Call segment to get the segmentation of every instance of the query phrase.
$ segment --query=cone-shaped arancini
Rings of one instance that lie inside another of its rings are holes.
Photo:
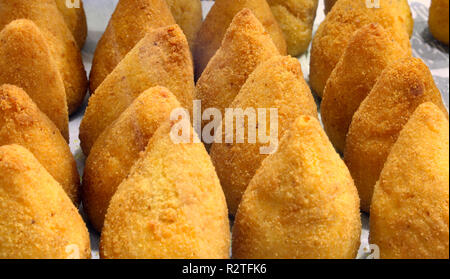
[[[378,182],[375,187],[371,209],[370,222],[370,243],[379,245],[381,258],[406,259],[449,259],[449,123],[446,117],[438,107],[432,103],[424,103],[418,107],[400,134],[389,155]]]
[[[25,19],[20,19],[12,22],[5,27],[0,33],[0,85],[5,84],[13,84],[25,90],[37,105],[41,111],[45,113],[53,122],[58,128],[66,140],[69,141],[68,123],[69,119],[64,85],[56,64],[51,54],[47,43],[39,28],[32,21]]]
[[[86,259],[91,258],[89,234],[85,224],[77,210],[61,187],[28,150],[18,145],[6,145],[0,147],[0,259]]]
[[[380,0],[380,8],[368,8],[366,5],[367,0],[339,0],[320,25],[313,39],[312,44],[310,66],[310,82],[311,88],[318,96],[322,97],[324,88],[329,77],[339,60],[353,33],[360,28],[371,23],[377,23],[384,27],[389,34],[391,39],[397,42],[402,48],[406,50],[410,48],[409,35],[412,35],[413,20],[407,0]]]
[[[105,31],[96,48],[92,64],[92,69],[90,75],[90,92],[95,92],[100,85],[119,63],[135,46],[146,34],[156,28],[164,27],[176,23],[165,0],[120,0],[118,3]]]
[[[154,87],[144,92],[121,114],[119,118],[102,133],[94,145],[86,162],[83,179],[83,206],[91,222],[96,230],[101,231],[108,206],[111,199],[121,182],[125,179],[134,163],[138,160],[141,152],[145,150],[149,140],[162,122],[169,120],[172,110],[181,106],[176,99],[176,98],[168,89],[160,87]]]
[[[73,6],[67,6],[67,0],[55,0],[58,8],[60,12],[63,16],[65,22],[72,34],[80,49],[84,46],[87,35],[87,22],[82,0],[78,1],[80,3],[79,7]],[[70,1],[75,3],[76,1]]]
[[[202,24],[202,9],[201,0],[166,0],[167,3],[176,22],[181,28],[185,34],[191,48],[192,49],[195,42],[196,37],[200,28]]]
[[[182,106],[189,109],[192,107],[193,92],[195,87],[194,83],[192,59],[186,38],[181,29],[176,24],[151,31],[134,47],[105,80],[90,99],[80,129],[81,146],[84,153],[88,155],[97,138],[142,92],[154,86],[163,86],[167,88],[175,95]]]
[[[196,85],[195,95],[195,99],[202,100],[202,108],[215,108],[224,111],[234,99],[249,76],[259,64],[279,54],[268,33],[265,31],[263,26],[253,14],[250,9],[244,9],[236,15],[228,29],[221,46],[209,63]]]
[[[192,143],[194,136],[189,136],[191,143],[175,143],[172,139],[172,128],[173,122],[169,121],[161,125],[154,135],[141,159],[136,162],[126,180],[122,182],[112,199],[108,209],[101,237],[101,258],[131,258],[160,259],[184,258],[223,259],[229,257],[230,237],[228,214],[225,198],[218,179],[206,150],[202,143]],[[191,128],[188,132],[193,133]]]
[[[441,95],[435,84],[430,71],[426,65],[419,58],[406,58],[393,63],[384,70],[368,96],[361,104],[354,116],[348,133],[344,155],[345,159],[359,192],[362,210],[369,212],[374,186],[378,179],[387,157],[401,130],[417,107],[424,102],[432,102],[447,114]]]
[[[429,20],[428,22],[430,31],[436,39],[448,45],[449,45],[449,0],[432,0],[429,12]]]
[[[287,53],[292,56],[298,56],[307,51],[312,38],[312,31],[318,5],[318,0],[269,0],[267,1],[271,8],[272,12],[284,34],[287,46]]]
[[[216,0],[201,27],[198,33],[194,50],[195,71],[197,79],[201,75],[216,52],[223,44],[222,42],[235,16],[244,9],[249,9],[260,22],[263,26],[264,33],[271,38],[274,44],[282,55],[287,54],[287,48],[285,39],[283,33],[272,12],[266,0]],[[241,48],[249,48],[253,42],[240,41]],[[245,22],[240,23],[245,25]]]
[[[372,23],[361,28],[353,34],[353,36],[327,82],[324,92],[321,107],[321,114],[325,130],[332,143],[339,152],[343,152],[345,145],[346,136],[354,114],[359,107],[361,102],[367,97],[379,76],[386,66],[402,58],[405,58],[411,55],[411,49],[406,51],[397,44],[384,29],[381,25]]]
[[[0,30],[2,29],[13,20],[25,18],[31,20],[40,28],[42,33],[46,39],[51,52],[59,71],[64,84],[69,114],[73,113],[83,102],[87,88],[87,79],[85,70],[82,61],[81,53],[73,36],[65,23],[62,15],[58,9],[55,0],[42,0],[38,1],[32,0],[0,0]]]
[[[245,132],[244,143],[213,143],[210,154],[226,196],[230,214],[235,214],[242,196],[246,188],[268,152],[261,152],[262,147],[269,149],[270,145],[276,151],[278,140],[291,125],[294,120],[300,115],[306,115],[317,118],[317,108],[310,90],[304,79],[299,61],[295,58],[284,56],[276,56],[260,64],[250,76],[235,99],[231,104],[230,108],[254,109],[257,113],[259,108],[266,108],[266,116],[262,123],[258,122],[250,125],[246,120],[244,126],[244,132],[255,128],[255,135],[259,134],[261,128],[264,135],[270,136],[271,132],[270,121],[271,115],[269,109],[277,109],[278,116],[276,142],[261,142],[261,138],[257,138],[256,143],[249,142],[249,134]],[[232,132],[236,134],[236,124]]]
[[[250,183],[240,204],[233,229],[233,257],[260,259],[265,258],[318,259],[355,258],[360,244],[361,223],[357,191],[350,175],[344,163],[334,149],[316,118],[308,116],[299,116],[282,139],[277,153],[271,155],[265,159]]]
[[[27,148],[62,187],[76,206],[79,202],[79,190],[80,178],[77,170],[75,161],[68,145],[53,122],[44,114],[40,111],[36,105],[23,90],[15,86],[9,85],[2,85],[0,88],[0,145],[17,144],[21,145]]]

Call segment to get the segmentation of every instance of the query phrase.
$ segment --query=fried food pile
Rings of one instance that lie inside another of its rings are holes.
[[[80,146],[86,158],[81,186],[76,163],[68,145],[68,115],[76,110],[84,96],[87,85],[79,49],[86,41],[87,27],[83,8],[69,8],[64,1],[0,0],[0,258],[90,258],[89,231],[77,208],[81,205],[87,222],[101,235],[100,257],[106,259],[288,259],[354,259],[358,253],[362,228],[361,211],[370,213],[370,243],[379,246],[381,258],[449,258],[449,230],[449,148],[448,113],[429,69],[421,59],[413,57],[409,39],[414,25],[407,0],[381,0],[381,8],[368,7],[365,0],[326,1],[327,15],[313,38],[312,29],[318,4],[318,0],[217,0],[203,22],[200,0],[120,0],[96,49],[90,76],[91,95],[79,129]],[[442,39],[438,1],[434,1],[430,13],[430,29],[436,38]],[[312,39],[310,79],[308,84],[297,56],[308,50]],[[314,93],[323,98],[319,109],[313,97]]]
[[[83,102],[88,84],[85,70],[82,61],[81,53],[79,47],[82,46],[85,36],[71,33],[82,32],[80,26],[85,24],[83,15],[83,11],[75,12],[80,15],[68,15],[74,12],[64,12],[65,9],[57,8],[62,6],[55,0],[43,0],[39,1],[25,0],[0,0],[0,31],[13,21],[19,19],[27,19],[33,21],[40,31],[44,39],[34,42],[40,46],[42,52],[49,52],[54,62],[64,85],[68,113],[71,114],[77,110]],[[32,65],[39,68],[27,73],[28,67],[20,67],[15,68],[13,74],[6,75],[0,79],[0,84],[9,83],[13,83],[15,78],[25,83],[33,83],[31,74],[38,76],[47,74],[46,67],[53,63],[42,60],[39,65]],[[35,90],[45,90],[47,83],[34,83]],[[76,20],[81,22],[72,27],[72,24],[66,24],[66,22],[72,22],[74,16],[81,18]],[[12,41],[11,44],[19,43],[13,47],[31,47],[30,45],[26,46],[19,42]],[[9,57],[8,59],[26,60],[31,58],[15,57]],[[0,72],[9,71],[5,68],[0,68]],[[10,64],[6,67],[14,67],[14,64]],[[12,36],[10,39],[14,40],[14,35],[8,34]],[[21,52],[15,55],[22,55],[25,53]],[[22,30],[17,30],[17,32],[25,32]],[[77,42],[73,36],[77,36]],[[23,86],[21,83],[16,85]],[[23,78],[18,76],[23,75]]]

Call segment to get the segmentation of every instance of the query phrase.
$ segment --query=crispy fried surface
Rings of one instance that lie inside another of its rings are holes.
[[[417,107],[424,102],[432,102],[447,114],[441,95],[435,84],[430,71],[426,65],[418,58],[406,58],[393,63],[384,70],[368,96],[361,104],[354,116],[348,134],[344,155],[345,159],[359,192],[362,210],[369,211],[373,192],[373,188],[378,179],[387,157],[401,130]]]
[[[265,31],[263,26],[249,9],[244,9],[236,15],[229,27],[225,36],[221,47],[214,56],[196,84],[195,99],[202,100],[202,108],[217,108],[223,112],[234,99],[249,76],[260,63],[279,54],[277,48],[273,43],[268,33]]]
[[[0,33],[0,85],[5,84],[13,84],[24,89],[43,112],[53,121],[67,141],[69,140],[68,122],[69,118],[64,85],[55,62],[51,54],[47,43],[39,28],[30,20],[23,19],[10,22]]]
[[[57,128],[46,115],[41,112],[36,105],[23,90],[11,85],[0,86],[0,145],[17,144],[21,145],[27,148],[62,187],[75,204],[78,205],[79,199],[79,188],[80,180],[75,161],[67,143],[60,133]]]
[[[172,122],[166,122],[155,133],[141,159],[134,165],[128,178],[120,185],[109,206],[101,238],[101,258],[145,258],[149,259],[172,258],[229,258],[230,236],[228,214],[225,199],[220,184],[209,157],[202,143],[175,144],[170,137]]]
[[[149,140],[162,122],[169,120],[170,114],[173,109],[181,107],[176,98],[168,89],[160,87],[154,87],[144,92],[137,98],[133,102],[120,116],[117,120],[104,131],[94,145],[86,162],[86,166],[84,170],[83,185],[83,206],[88,215],[91,222],[98,231],[101,231],[108,206],[111,199],[120,183],[125,179],[133,165],[147,145]]]
[[[404,33],[406,30],[411,36],[412,32],[413,21],[410,10],[406,0],[380,0],[380,8],[367,8],[365,4],[367,0],[339,0],[320,25],[318,30],[313,39],[312,44],[310,66],[310,84],[314,92],[321,97],[328,78],[338,62],[353,32],[366,25],[372,23],[379,23],[402,48],[406,49],[410,48],[410,43],[408,38]]]
[[[79,213],[61,187],[41,165],[29,151],[18,145],[6,145],[0,147],[0,259],[17,259],[32,258],[36,259],[47,258],[90,258],[90,244],[88,231]]]
[[[429,12],[429,28],[434,37],[449,46],[449,0],[431,0],[431,6]]]
[[[80,8],[71,8],[67,7],[66,2],[68,0],[55,0],[57,5],[58,9],[63,16],[65,22],[72,34],[80,49],[82,48],[86,40],[87,34],[87,26],[86,17],[84,9],[82,0],[79,0],[80,4]]]
[[[426,103],[419,106],[401,132],[388,157],[380,178],[375,188],[371,210],[370,227],[370,242],[379,245],[382,258],[414,259],[424,259],[449,258],[449,123],[441,109],[431,103]]]
[[[343,152],[345,145],[346,136],[353,116],[362,101],[366,98],[379,76],[386,66],[395,61],[411,55],[411,49],[403,50],[379,24],[369,24],[359,29],[354,33],[338,63],[328,79],[324,92],[321,107],[321,114],[325,130],[331,141],[335,147],[339,152]],[[407,35],[404,31],[405,41]]]
[[[97,138],[133,101],[140,94],[147,89],[158,85],[166,87],[175,95],[182,106],[191,109],[194,89],[193,64],[187,41],[178,25],[173,25],[153,30],[146,35],[127,55],[116,68],[105,80],[90,99],[89,104],[80,127],[80,136],[83,152],[88,155],[92,146]]]
[[[298,56],[307,51],[312,38],[312,29],[316,14],[318,4],[318,0],[267,0],[275,17],[283,32],[287,46],[287,53],[292,56]]]
[[[99,42],[95,51],[90,78],[90,91],[95,92],[100,85],[119,63],[135,46],[146,34],[154,29],[174,24],[176,23],[165,0],[120,0],[110,20],[106,29]]]
[[[355,258],[360,242],[361,225],[358,195],[350,175],[345,165],[333,148],[317,119],[309,116],[299,116],[282,140],[278,152],[266,158],[250,183],[240,204],[233,229],[233,257],[238,258]]]
[[[200,0],[166,0],[167,3],[176,22],[181,28],[185,34],[192,50],[198,32],[201,26],[202,22],[202,8]]]
[[[2,29],[13,20],[25,18],[31,20],[40,28],[42,33],[46,39],[53,57],[54,58],[64,83],[69,114],[73,113],[81,104],[84,98],[87,87],[87,79],[79,49],[70,31],[67,27],[62,16],[57,8],[55,0],[42,0],[38,1],[30,0],[0,0],[0,29]]]
[[[197,79],[201,75],[206,68],[209,62],[219,49],[231,23],[237,14],[244,9],[249,9],[260,22],[271,38],[281,54],[284,55],[287,53],[286,42],[282,31],[271,11],[270,7],[265,0],[216,0],[201,27],[197,37],[194,52],[195,70]]]
[[[278,108],[278,133],[277,137],[281,137],[298,115],[306,115],[317,118],[317,108],[308,85],[304,81],[300,63],[297,59],[285,56],[276,56],[260,64],[251,75],[229,107],[234,108],[254,108],[255,112],[259,108]],[[248,143],[248,133],[245,133],[244,144],[213,143],[210,154],[226,196],[230,214],[235,214],[243,194],[248,184],[263,160],[268,155],[260,154],[260,147],[269,145],[266,143]],[[266,120],[266,129],[270,129],[269,111],[267,111]],[[246,120],[244,131],[248,131],[249,125]],[[256,127],[264,127],[261,123]],[[234,127],[234,135],[236,132],[236,127]]]

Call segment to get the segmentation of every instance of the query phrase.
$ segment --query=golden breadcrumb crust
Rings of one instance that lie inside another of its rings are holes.
[[[64,83],[68,109],[70,114],[74,112],[81,104],[85,96],[87,85],[87,79],[80,51],[77,44],[70,31],[66,25],[63,17],[57,8],[55,0],[42,0],[38,1],[30,0],[0,0],[0,30],[2,29],[13,20],[25,18],[31,20],[40,28],[42,33],[47,40],[48,45],[59,70],[62,79]]]
[[[400,134],[397,141],[392,148],[375,189],[371,208],[370,225],[370,242],[379,246],[381,258],[408,259],[449,259],[449,122],[439,107],[431,103],[424,103],[418,107]]]
[[[307,51],[312,38],[312,31],[318,5],[318,0],[267,0],[268,3],[285,37],[287,46],[287,53],[292,56],[298,56]]]
[[[412,34],[413,25],[413,21],[410,9],[407,0],[380,0],[380,8],[366,8],[366,0],[339,0],[320,25],[313,39],[312,44],[310,64],[310,82],[311,88],[318,96],[322,97],[324,88],[329,77],[339,60],[347,44],[355,31],[364,26],[371,23],[378,23],[386,29],[392,39],[396,41],[404,49],[409,49],[410,45],[409,38],[404,33]]]
[[[172,141],[171,134],[172,122],[165,122],[155,133],[142,157],[133,167],[127,179],[120,185],[109,206],[102,233],[100,250],[102,258],[143,258],[147,259],[198,258],[224,259],[229,257],[230,237],[228,215],[225,198],[213,166],[207,153],[202,143],[185,143],[177,144]]]
[[[167,3],[176,22],[181,28],[185,34],[190,46],[192,51],[194,45],[197,34],[202,24],[202,9],[201,0],[166,0]]]
[[[269,108],[278,108],[278,130],[277,139],[281,137],[299,115],[306,115],[318,118],[317,109],[314,99],[308,86],[304,80],[300,62],[295,58],[284,56],[276,56],[260,64],[250,76],[230,106],[232,108],[252,108],[256,111],[260,108],[266,108],[266,123],[265,128],[260,122],[256,125],[267,130],[271,129],[269,119]],[[244,144],[213,143],[210,154],[226,196],[230,214],[235,214],[243,194],[248,184],[263,160],[267,155],[260,153],[260,147],[269,145],[269,143],[262,143],[258,141],[254,143],[248,143],[248,133],[245,133]],[[249,122],[245,121],[244,131],[249,131]],[[234,124],[234,135],[237,129]],[[259,130],[256,128],[257,135]]]
[[[257,259],[267,258],[296,259],[316,259],[355,258],[360,244],[361,224],[358,195],[349,172],[344,163],[334,149],[316,118],[308,116],[300,116],[294,122],[291,128],[282,139],[278,152],[266,158],[252,180],[244,195],[235,220],[232,245],[234,258]]]
[[[71,258],[86,259],[91,258],[89,234],[85,224],[77,210],[61,187],[26,148],[17,145],[6,145],[0,147],[0,259],[64,259]]]
[[[97,45],[92,64],[92,69],[90,73],[90,91],[95,92],[100,85],[119,63],[135,46],[146,34],[154,29],[171,25],[176,23],[165,0],[120,0],[118,3],[105,31]]]
[[[387,157],[401,130],[417,107],[424,102],[432,102],[447,114],[446,109],[442,101],[441,95],[435,84],[430,71],[426,65],[419,58],[405,58],[390,65],[384,70],[369,95],[361,104],[354,116],[348,134],[344,155],[345,159],[359,192],[362,210],[369,212],[373,192],[373,188],[378,179]]]
[[[79,189],[80,179],[74,158],[67,143],[57,128],[47,116],[40,111],[36,105],[23,90],[11,85],[2,85],[0,88],[0,145],[17,144],[21,145],[28,149],[62,187],[76,206],[79,202]]]
[[[229,27],[236,15],[244,9],[249,9],[260,22],[271,38],[281,54],[286,56],[287,50],[286,41],[284,37],[283,32],[280,27],[271,11],[270,7],[265,0],[216,0],[213,5],[201,27],[198,33],[193,54],[194,56],[196,77],[198,79],[207,66],[209,62],[221,46],[222,42],[228,31]]]
[[[108,206],[111,199],[121,182],[125,179],[134,163],[138,159],[141,152],[145,150],[149,140],[161,123],[168,120],[173,109],[180,107],[180,105],[176,98],[168,89],[160,87],[154,87],[144,92],[121,114],[119,118],[102,133],[94,145],[86,162],[83,179],[83,206],[93,226],[99,231],[101,231]]]
[[[250,9],[244,9],[236,14],[225,35],[222,45],[209,63],[196,85],[195,98],[202,101],[202,105],[203,109],[214,108],[221,110],[222,114],[237,95],[248,77],[261,62],[265,61],[274,56],[279,55],[277,48],[273,43],[269,35]]]
[[[79,0],[80,6],[79,8],[69,8],[66,4],[67,0],[55,0],[59,11],[60,11],[68,28],[71,32],[80,49],[84,46],[86,40],[87,34],[87,22],[82,0]]]
[[[436,39],[437,39],[449,46],[449,0],[431,0],[431,6],[429,12],[429,20],[428,22],[430,31]]]
[[[181,29],[176,24],[151,31],[130,51],[116,68],[105,80],[90,99],[88,106],[80,127],[81,146],[84,153],[88,155],[97,138],[143,91],[155,86],[163,86],[167,88],[175,95],[182,106],[188,109],[192,108],[192,101],[194,89],[193,64],[187,41]]]
[[[66,140],[69,141],[69,137],[68,124],[69,120],[65,89],[62,79],[45,39],[40,30],[32,21],[26,19],[14,20],[4,28],[0,33],[0,85],[5,84],[12,84],[24,89],[38,106],[40,110],[48,116],[58,128]]]
[[[324,90],[321,106],[321,114],[325,130],[331,141],[335,147],[339,152],[343,152],[345,145],[346,136],[353,116],[362,101],[367,97],[379,76],[386,66],[402,58],[411,57],[411,49],[406,50],[401,48],[391,37],[380,24],[371,23],[359,29],[354,33],[338,63],[332,72]],[[408,35],[404,33],[405,37]]]

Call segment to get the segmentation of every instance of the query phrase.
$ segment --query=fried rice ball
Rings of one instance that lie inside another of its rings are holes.
[[[449,45],[449,0],[431,0],[431,6],[429,12],[429,20],[428,22],[430,31],[436,39],[448,45]]]
[[[287,56],[276,56],[260,64],[251,75],[229,107],[234,108],[250,109],[266,108],[277,109],[278,119],[276,138],[276,143],[263,143],[260,138],[254,143],[249,142],[249,134],[245,133],[243,143],[213,143],[210,154],[226,196],[230,214],[235,214],[245,189],[264,159],[271,152],[262,152],[261,148],[267,148],[272,147],[274,152],[278,146],[278,140],[292,124],[299,114],[318,118],[317,108],[314,99],[308,86],[304,79],[300,63],[297,59]],[[266,118],[263,123],[255,123],[253,127],[246,121],[244,125],[244,131],[250,131],[251,127],[255,129],[255,135],[260,133],[260,128],[264,134],[270,134],[266,130],[274,129],[270,125],[270,112],[266,110]],[[236,134],[236,125],[232,134]],[[258,112],[258,120],[260,116]]]
[[[316,118],[308,116],[300,116],[294,122],[292,126],[282,139],[278,151],[265,159],[248,186],[238,210],[233,229],[233,257],[240,259],[318,259],[355,258],[360,245],[361,223],[357,191],[346,166],[334,149]]]
[[[192,108],[192,101],[195,87],[194,83],[192,58],[186,38],[179,26],[173,25],[151,31],[134,47],[105,80],[90,99],[88,106],[80,127],[80,136],[81,144],[84,154],[88,155],[97,138],[143,91],[155,86],[163,86],[167,88],[175,95],[182,106],[188,109]]]
[[[125,179],[134,163],[145,149],[149,140],[162,122],[169,120],[172,110],[181,106],[174,95],[168,89],[161,87],[154,87],[145,91],[135,99],[131,105],[121,114],[119,118],[102,133],[94,145],[86,162],[83,179],[83,207],[95,229],[101,231],[108,206],[111,199],[120,183]]]
[[[370,222],[370,242],[377,245],[380,249],[380,257],[386,259],[449,259],[449,123],[446,116],[441,109],[432,103],[428,102],[419,106],[401,132],[388,157],[378,182],[375,187],[371,209]]]
[[[387,66],[397,60],[411,56],[411,49],[404,50],[395,42],[381,25],[372,23],[359,29],[354,33],[335,68],[332,72],[326,84],[321,105],[321,114],[325,130],[336,149],[340,152],[344,150],[347,133],[352,120],[353,115],[370,92],[381,73]]]
[[[0,0],[0,30],[4,28],[9,23],[17,19],[28,19],[34,22],[40,29],[47,42],[48,46],[57,66],[64,84],[69,115],[76,111],[83,101],[87,90],[87,79],[80,51],[74,38],[67,26],[62,15],[58,9],[55,0],[42,0],[38,1],[32,0]]]
[[[39,109],[36,105],[23,90],[15,86],[9,85],[2,85],[0,88],[0,145],[18,144],[27,148],[62,187],[76,206],[79,202],[79,191],[80,179],[74,158],[67,143],[53,122],[43,113]]]
[[[282,30],[276,20],[266,0],[216,0],[201,27],[198,33],[193,53],[195,64],[195,75],[197,80],[206,68],[209,62],[223,44],[223,40],[226,35],[233,20],[243,9],[248,9],[257,19],[262,25],[266,35],[271,39],[282,55],[287,54],[287,50],[286,41]],[[247,43],[244,40],[241,47],[244,48]]]
[[[202,143],[194,143],[192,127],[189,131],[191,134],[189,143],[175,143],[172,139],[172,128],[175,122],[169,121],[160,126],[150,141],[146,151],[133,167],[127,179],[122,182],[110,203],[102,232],[100,250],[103,259],[195,259],[224,259],[229,257],[230,237],[228,214],[225,198],[215,171],[208,154]]]
[[[89,234],[85,224],[75,207],[63,189],[28,150],[18,145],[5,145],[0,147],[0,259],[86,259],[91,258]]]
[[[369,95],[361,104],[354,116],[348,133],[344,155],[345,161],[348,166],[359,192],[362,210],[369,213],[374,186],[379,178],[387,157],[401,130],[417,107],[424,102],[432,102],[447,114],[440,92],[436,86],[430,71],[421,59],[409,57],[398,61],[388,66],[381,74]]]
[[[338,62],[354,32],[365,25],[372,23],[378,23],[389,33],[390,37],[406,50],[410,48],[410,43],[408,37],[404,33],[412,34],[413,21],[407,0],[380,0],[380,8],[366,8],[366,0],[339,0],[320,25],[313,39],[312,43],[310,65],[310,75],[309,79],[312,89],[319,97],[323,97],[323,90],[330,75]]]
[[[118,3],[105,31],[98,43],[95,51],[90,74],[90,92],[94,93],[101,84],[107,77],[125,57],[146,34],[154,29],[172,25],[176,23],[165,0],[120,0]]]

